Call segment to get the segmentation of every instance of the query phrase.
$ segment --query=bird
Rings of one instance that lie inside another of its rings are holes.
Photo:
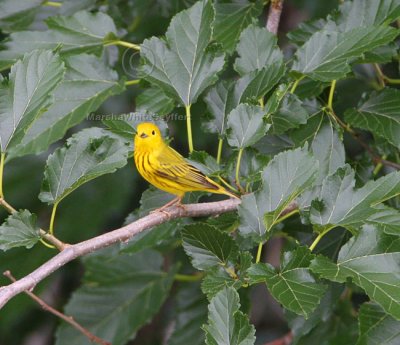
[[[201,191],[226,195],[232,198],[239,199],[239,197],[214,181],[208,177],[198,169],[185,160],[185,158],[171,147],[165,142],[159,129],[156,124],[148,122],[143,122],[138,125],[134,141],[134,159],[136,167],[141,176],[151,184],[159,189],[169,193],[175,195],[176,197],[160,208],[154,211],[162,211],[175,204],[183,207],[182,200],[186,192]]]

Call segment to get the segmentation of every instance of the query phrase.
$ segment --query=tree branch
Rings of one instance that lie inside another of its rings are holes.
[[[293,338],[293,334],[290,332],[289,332],[281,338],[275,340],[271,342],[269,342],[263,345],[290,345],[292,342]]]
[[[222,201],[208,203],[190,204],[184,205],[184,207],[174,206],[166,209],[166,212],[155,212],[121,228],[112,231],[82,242],[75,244],[66,246],[63,250],[30,274],[6,286],[0,287],[0,309],[13,297],[25,291],[31,290],[41,281],[55,271],[74,259],[104,248],[119,242],[124,242],[143,231],[173,219],[185,217],[199,217],[216,215],[235,210],[240,203],[239,199],[230,199]]]
[[[89,331],[78,323],[70,316],[68,316],[60,312],[49,305],[40,298],[34,294],[30,291],[23,291],[41,306],[45,310],[60,318],[66,322],[79,331],[91,341],[101,345],[110,345],[112,344],[96,336]],[[13,282],[17,281],[13,276],[10,271],[5,271],[7,272],[2,273]]]
[[[271,4],[269,10],[266,26],[267,30],[276,35],[278,31],[279,24],[283,6],[283,0],[271,0]]]

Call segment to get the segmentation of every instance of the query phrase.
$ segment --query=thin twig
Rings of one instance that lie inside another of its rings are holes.
[[[96,336],[89,331],[74,320],[73,317],[65,315],[52,307],[40,298],[30,291],[27,290],[23,292],[26,294],[40,305],[44,310],[49,312],[61,319],[65,321],[80,332],[85,336],[91,341],[103,345],[111,345],[111,343],[104,340]],[[16,280],[13,276],[10,271],[6,271],[2,274],[12,281],[12,282],[16,282]]]
[[[267,30],[276,35],[278,31],[279,24],[282,11],[283,4],[283,0],[271,0],[271,4],[269,10],[268,17],[266,25]]]
[[[91,253],[119,242],[125,242],[129,240],[134,236],[145,230],[173,219],[185,217],[200,217],[216,215],[236,210],[241,201],[238,199],[229,199],[223,201],[207,203],[192,204],[188,204],[183,207],[174,206],[165,210],[165,212],[155,212],[121,228],[115,230],[76,244],[66,246],[65,249],[28,275],[9,285],[0,287],[0,309],[12,298],[18,294],[32,289],[41,281],[55,271],[74,259]]]
[[[361,136],[352,129],[349,125],[345,123],[336,115],[332,109],[329,109],[329,113],[342,128],[350,134],[368,153],[371,157],[374,162],[374,163],[378,164],[380,163],[384,165],[389,166],[397,170],[400,170],[400,164],[390,161],[387,160],[378,155],[361,137]]]

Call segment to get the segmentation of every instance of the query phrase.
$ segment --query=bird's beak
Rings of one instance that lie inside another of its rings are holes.
[[[143,132],[144,133],[140,134],[140,138],[146,138],[149,136],[147,134]]]

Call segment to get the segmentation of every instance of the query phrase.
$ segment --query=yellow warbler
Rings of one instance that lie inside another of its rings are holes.
[[[160,189],[169,193],[176,195],[176,198],[163,206],[160,210],[165,208],[175,203],[180,203],[185,193],[193,191],[202,191],[220,194],[224,194],[234,198],[238,197],[210,179],[195,167],[191,165],[177,152],[165,143],[158,127],[152,123],[142,123],[137,126],[137,132],[135,139],[134,160],[139,173],[151,184]]]

